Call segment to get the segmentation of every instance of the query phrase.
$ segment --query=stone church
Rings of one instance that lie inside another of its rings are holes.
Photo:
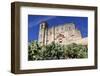
[[[44,21],[45,22],[41,22],[40,24],[39,33],[38,40],[40,44],[41,42],[41,45],[46,45],[51,43],[52,42],[53,42],[66,45],[68,44],[75,43],[80,44],[87,45],[88,41],[87,38],[82,38],[80,30],[79,30],[76,28],[74,23],[68,23],[60,25],[54,26],[48,28],[48,23]]]

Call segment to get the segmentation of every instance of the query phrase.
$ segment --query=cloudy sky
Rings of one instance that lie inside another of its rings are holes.
[[[33,40],[38,40],[39,29],[39,25],[42,21],[46,21],[48,24],[49,28],[53,26],[55,26],[55,27],[60,24],[70,23],[74,23],[76,28],[81,31],[82,37],[87,37],[88,35],[88,18],[86,17],[80,17],[66,16],[52,16],[48,15],[50,16],[40,15],[28,15],[28,42],[32,41]]]

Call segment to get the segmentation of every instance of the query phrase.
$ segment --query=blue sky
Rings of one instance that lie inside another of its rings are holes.
[[[28,42],[29,42],[33,40],[38,40],[39,29],[39,25],[42,21],[46,21],[48,24],[49,29],[50,27],[55,26],[55,27],[60,24],[70,23],[74,23],[76,28],[81,31],[82,37],[87,37],[88,35],[88,17],[81,17],[67,16],[52,16],[48,15],[50,16],[44,15],[28,15]]]

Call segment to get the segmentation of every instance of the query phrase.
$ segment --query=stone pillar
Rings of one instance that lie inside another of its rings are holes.
[[[41,45],[46,45],[47,35],[47,25],[48,27],[47,22],[43,22],[41,23],[40,24],[39,37],[39,39],[38,39]]]

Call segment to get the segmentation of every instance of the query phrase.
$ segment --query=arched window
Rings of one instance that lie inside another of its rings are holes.
[[[50,31],[50,35],[52,35],[52,31]]]
[[[59,42],[60,43],[62,43],[61,39]]]
[[[71,27],[69,27],[69,30],[71,30]]]
[[[63,27],[61,27],[61,30],[63,30]]]
[[[57,29],[56,27],[56,31],[59,31],[58,27]]]

